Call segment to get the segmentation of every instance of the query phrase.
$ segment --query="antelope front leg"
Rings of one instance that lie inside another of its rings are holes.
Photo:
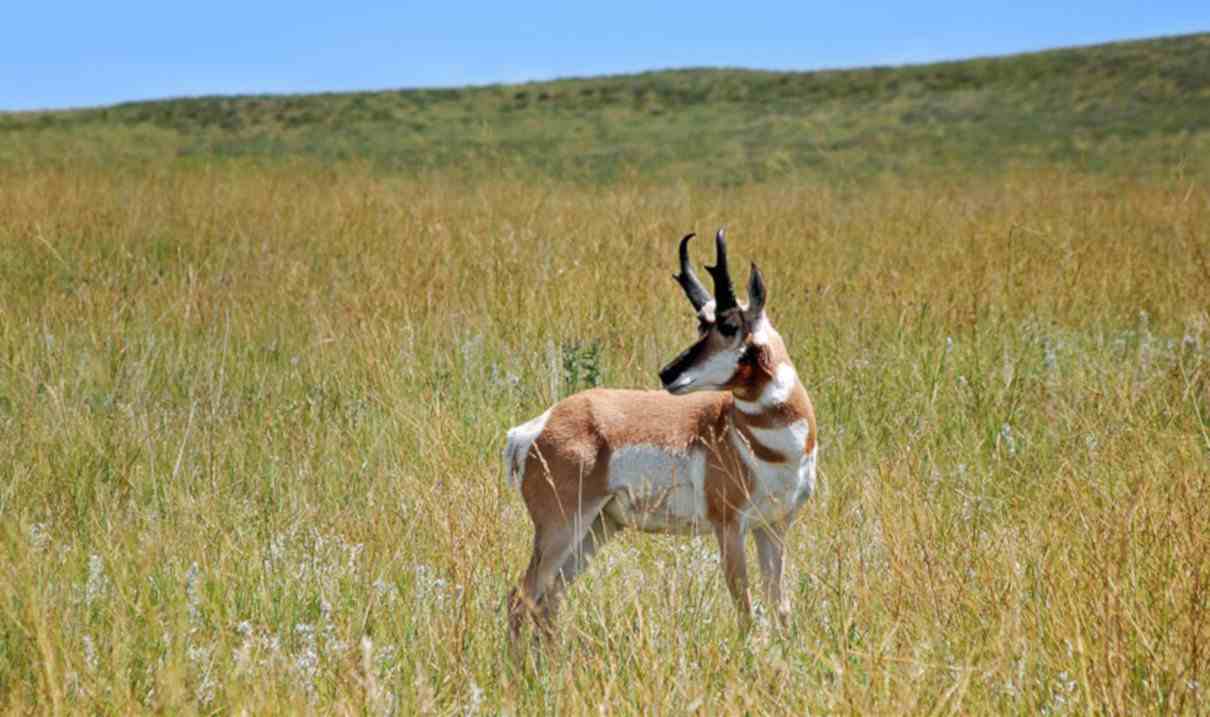
[[[790,614],[789,598],[783,592],[784,542],[785,526],[756,528],[754,532],[762,578],[764,596],[769,608],[776,611],[779,625],[784,628],[788,623]]]
[[[740,615],[741,628],[746,630],[751,625],[751,606],[748,588],[746,561],[744,546],[744,535],[739,524],[733,522],[715,528],[716,535],[720,548],[721,561],[728,588]]]

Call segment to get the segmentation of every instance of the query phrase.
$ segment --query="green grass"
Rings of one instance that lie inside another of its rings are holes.
[[[0,115],[0,162],[15,166],[90,158],[107,166],[173,157],[178,164],[241,156],[276,161],[300,156],[322,161],[364,160],[380,171],[416,177],[435,173],[612,182],[640,178],[738,185],[754,181],[825,180],[949,173],[993,174],[1009,167],[1064,167],[1081,171],[1164,175],[1179,165],[1188,176],[1204,176],[1210,151],[1210,35],[1204,34],[919,66],[802,73],[702,69],[445,90],[407,90],[324,95],[214,97],[133,103],[76,111]]]

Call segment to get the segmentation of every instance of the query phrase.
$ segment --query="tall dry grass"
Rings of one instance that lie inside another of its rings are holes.
[[[389,180],[352,166],[266,168],[229,162],[207,169],[9,169],[0,180],[0,700],[8,710],[262,712],[833,712],[1193,713],[1205,709],[1210,669],[1210,190],[1174,179],[1160,184],[1042,172],[902,185],[758,187],[724,190],[683,185],[583,188],[556,184]],[[736,258],[758,260],[770,285],[770,311],[818,405],[823,488],[789,536],[793,627],[739,635],[710,540],[629,536],[607,547],[569,597],[557,642],[515,664],[507,651],[502,597],[527,558],[527,517],[496,462],[503,430],[586,384],[656,387],[655,369],[691,339],[693,323],[670,275],[678,236],[727,224]]]

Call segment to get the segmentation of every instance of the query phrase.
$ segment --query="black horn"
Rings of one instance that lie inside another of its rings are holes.
[[[711,300],[710,294],[694,273],[691,267],[688,252],[688,243],[696,234],[690,233],[681,240],[679,247],[680,273],[673,276],[681,286],[696,311],[700,311],[703,306]]]
[[[737,302],[731,278],[728,269],[724,229],[720,228],[716,235],[716,264],[712,266],[706,266],[707,270],[712,276],[715,288],[716,310],[716,315],[737,306]]]

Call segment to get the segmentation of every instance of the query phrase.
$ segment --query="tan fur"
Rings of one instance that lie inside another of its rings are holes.
[[[573,395],[555,405],[547,425],[530,450],[521,491],[535,524],[551,515],[571,516],[584,501],[607,496],[607,469],[612,452],[623,447],[646,443],[682,452],[699,445],[708,453],[706,481],[707,503],[711,520],[729,520],[750,493],[750,485],[733,447],[724,439],[734,399],[727,393],[709,392],[677,396],[660,391],[594,389]]]
[[[584,507],[602,505],[610,500],[608,468],[612,452],[631,445],[656,445],[681,453],[698,446],[706,451],[705,492],[708,518],[720,540],[727,583],[745,614],[748,608],[741,536],[737,537],[737,518],[753,491],[752,481],[731,441],[726,440],[729,419],[744,437],[745,443],[760,460],[783,463],[787,458],[763,445],[748,429],[779,427],[805,419],[810,427],[804,452],[813,450],[816,430],[813,410],[805,389],[798,385],[785,402],[753,416],[735,409],[731,392],[707,392],[676,396],[660,391],[594,389],[570,396],[554,406],[546,425],[529,450],[520,489],[535,528],[535,551],[522,588],[510,597],[510,624],[516,633],[525,614],[533,614],[539,626],[549,631],[559,597],[568,580],[562,573],[552,576],[556,584],[543,596],[537,580],[542,576],[544,538],[574,523],[584,512]],[[621,528],[601,513],[583,542],[592,550]],[[763,370],[752,373],[745,395],[757,395],[772,375]],[[774,596],[781,615],[780,582],[766,582],[766,592]],[[539,594],[539,600],[526,599],[527,592]]]
[[[770,384],[777,380],[779,367],[791,365],[784,343],[761,314],[751,320],[760,327],[756,337],[742,306],[723,316],[743,321],[742,356],[721,391],[700,390],[682,396],[660,391],[592,389],[561,400],[544,416],[512,430],[505,453],[510,472],[518,473],[521,494],[534,525],[534,552],[520,585],[509,597],[510,627],[515,637],[527,615],[548,632],[562,590],[585,566],[590,555],[621,528],[629,513],[605,509],[615,498],[612,490],[628,491],[611,484],[611,459],[625,448],[653,449],[656,455],[705,458],[704,465],[696,463],[706,520],[718,539],[726,582],[744,619],[750,610],[743,545],[747,506],[761,512],[786,497],[801,496],[783,518],[772,512],[769,523],[760,521],[754,529],[766,595],[783,619],[789,607],[781,591],[783,536],[797,506],[811,489],[799,490],[805,464],[813,482],[816,418],[806,390],[796,381],[782,401],[771,406],[760,403]],[[712,316],[703,316],[705,330],[699,341],[665,370],[674,376],[734,350],[735,337],[722,335]],[[808,431],[800,455],[783,455],[785,440],[777,450],[764,444],[756,430],[797,436],[803,421]],[[672,489],[664,487],[645,495],[627,498],[631,511],[662,511]],[[750,468],[737,445],[761,462]],[[756,496],[758,469],[765,480],[762,496]],[[669,525],[656,523],[652,529],[667,530]],[[737,399],[747,403],[744,411],[735,405]]]

